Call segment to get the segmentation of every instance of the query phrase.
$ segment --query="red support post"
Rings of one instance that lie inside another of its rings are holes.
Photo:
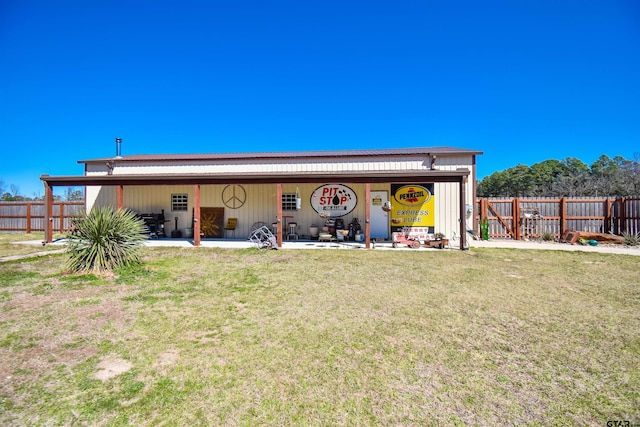
[[[371,244],[370,220],[371,218],[371,184],[366,182],[365,187],[365,248],[370,250]]]
[[[45,189],[45,213],[44,224],[45,232],[44,243],[53,243],[53,200],[52,187],[46,182],[44,183]]]
[[[201,213],[200,210],[200,202],[201,204],[200,195],[200,185],[195,183],[194,188],[194,240],[193,242],[194,246],[200,246],[200,229],[201,231],[200,218]]]
[[[465,250],[467,236],[466,223],[465,219],[466,217],[465,201],[466,199],[466,177],[461,177],[460,181],[459,202],[460,232],[460,250]]]
[[[282,201],[283,191],[282,184],[278,183],[276,186],[277,210],[276,214],[277,230],[276,236],[278,248],[281,248],[283,243],[283,236],[284,232],[283,230],[284,226],[283,215]]]
[[[124,187],[123,185],[120,185],[116,186],[116,204],[117,210],[122,210],[124,207]]]

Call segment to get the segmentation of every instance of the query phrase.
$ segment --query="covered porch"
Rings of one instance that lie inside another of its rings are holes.
[[[202,213],[201,193],[203,186],[222,185],[273,185],[277,201],[272,222],[284,226],[288,216],[282,205],[283,186],[290,185],[338,183],[361,185],[364,189],[364,220],[362,224],[364,239],[361,245],[368,250],[376,245],[371,235],[371,197],[372,185],[383,184],[413,184],[417,182],[450,183],[457,187],[459,218],[465,218],[466,183],[470,172],[466,167],[453,170],[382,171],[374,174],[370,172],[304,173],[189,174],[109,175],[59,176],[42,175],[40,178],[44,183],[46,211],[48,220],[45,224],[45,241],[51,244],[53,231],[52,207],[53,203],[53,187],[60,186],[110,187],[115,189],[115,207],[119,209],[128,208],[125,204],[125,195],[129,186],[143,186],[150,187],[182,185],[191,186],[193,197],[193,233],[192,246],[199,246],[204,243],[201,237]],[[287,231],[281,226],[277,226],[275,234],[278,248],[288,245],[286,238]],[[459,249],[467,249],[465,221],[459,221]],[[237,239],[240,243],[246,239]]]

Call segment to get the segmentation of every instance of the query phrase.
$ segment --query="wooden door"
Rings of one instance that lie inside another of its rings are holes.
[[[201,233],[204,238],[219,238],[223,237],[224,227],[224,207],[201,207]]]

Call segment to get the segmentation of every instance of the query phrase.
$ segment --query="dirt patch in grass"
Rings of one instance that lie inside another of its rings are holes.
[[[97,366],[98,371],[94,375],[95,378],[101,381],[106,381],[112,378],[114,378],[130,370],[133,366],[131,362],[118,358],[106,357],[101,359]]]

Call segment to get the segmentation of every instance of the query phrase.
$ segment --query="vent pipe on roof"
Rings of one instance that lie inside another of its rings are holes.
[[[121,156],[121,147],[122,139],[120,138],[115,138],[116,146],[116,158],[120,158]]]

